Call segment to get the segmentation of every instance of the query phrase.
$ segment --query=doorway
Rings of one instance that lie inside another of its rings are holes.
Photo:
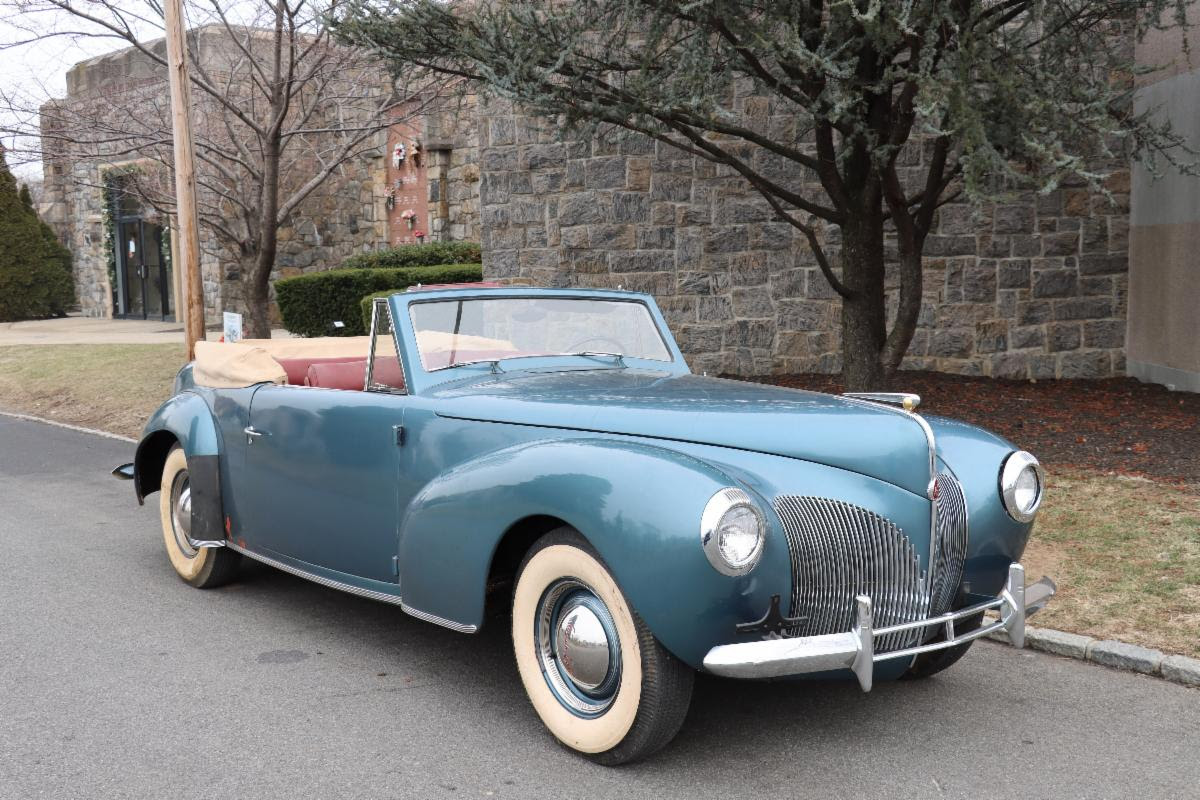
[[[168,258],[164,258],[164,247],[169,247],[169,239],[165,240],[163,228],[148,217],[137,198],[123,187],[121,181],[114,181],[111,187],[113,216],[116,271],[115,304],[114,315],[121,318],[173,320],[171,267]]]

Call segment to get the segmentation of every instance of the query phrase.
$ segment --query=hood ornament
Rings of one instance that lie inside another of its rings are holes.
[[[905,411],[910,413],[914,412],[921,403],[921,399],[919,395],[912,393],[863,393],[847,392],[842,396],[868,401],[896,405],[900,405]]]

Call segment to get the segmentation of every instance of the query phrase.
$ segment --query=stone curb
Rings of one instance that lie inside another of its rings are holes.
[[[1200,660],[1179,655],[1168,655],[1156,650],[1113,640],[1098,640],[1091,637],[1043,628],[1027,627],[1025,641],[1028,648],[1064,657],[1087,661],[1112,668],[1160,677],[1185,686],[1200,687]],[[1005,631],[996,631],[983,638],[1007,644],[1009,639]]]
[[[41,423],[74,431],[81,432],[116,440],[136,444],[137,440],[129,437],[100,430],[75,425],[31,415],[4,411],[0,411],[0,416],[8,417],[21,420]]]

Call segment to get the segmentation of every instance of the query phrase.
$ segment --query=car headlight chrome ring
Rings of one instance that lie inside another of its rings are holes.
[[[717,491],[706,505],[701,519],[700,536],[702,547],[711,565],[719,572],[728,576],[739,576],[750,572],[757,564],[763,552],[766,533],[766,524],[762,512],[744,490],[733,486]]]
[[[1009,455],[1002,467],[1000,474],[1000,492],[1006,511],[1014,520],[1024,523],[1031,522],[1035,517],[1044,495],[1045,481],[1044,472],[1038,460],[1028,452],[1018,451]]]

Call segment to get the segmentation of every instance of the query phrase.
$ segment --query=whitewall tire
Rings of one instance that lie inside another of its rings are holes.
[[[228,582],[235,576],[241,555],[226,548],[194,548],[189,543],[191,520],[190,485],[186,457],[180,445],[175,445],[168,454],[163,470],[160,487],[160,512],[164,544],[170,563],[181,579],[196,588],[212,588]]]
[[[514,589],[512,633],[519,674],[536,712],[553,735],[566,746],[602,764],[620,764],[648,756],[668,743],[681,727],[690,701],[694,672],[664,649],[630,606],[600,557],[579,533],[565,526],[546,535],[535,544],[520,566]]]

